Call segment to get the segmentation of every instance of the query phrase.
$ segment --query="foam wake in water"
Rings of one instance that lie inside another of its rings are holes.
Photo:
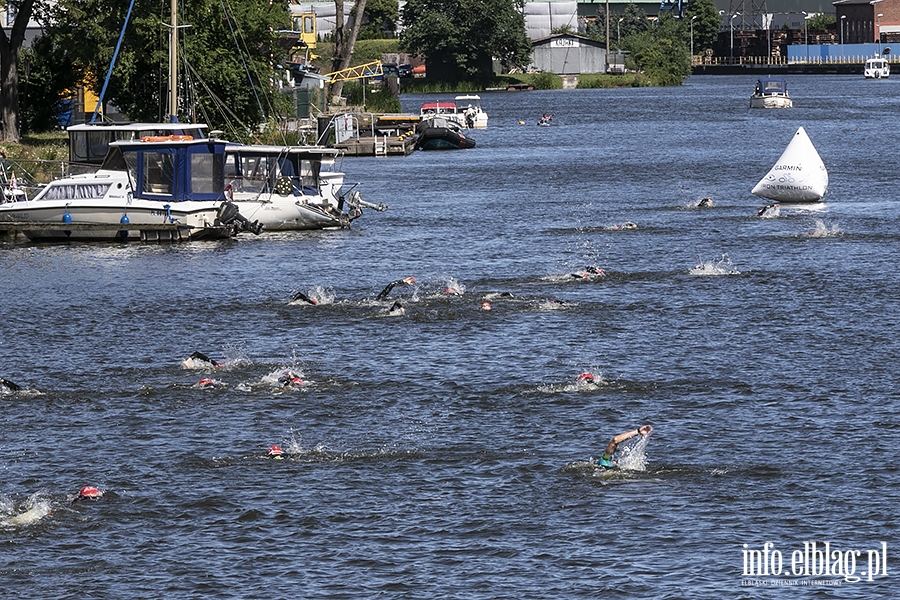
[[[816,219],[816,226],[814,231],[810,233],[810,237],[818,238],[835,237],[841,235],[841,231],[836,224],[829,229],[828,227],[822,220]]]
[[[723,254],[719,259],[704,262],[702,261],[690,270],[690,274],[704,276],[731,275],[739,275],[740,271],[734,266],[727,254]]]
[[[38,522],[46,516],[51,514],[51,505],[48,499],[41,497],[39,493],[35,493],[25,502],[23,507],[17,508],[13,501],[5,499],[0,503],[0,512],[2,512],[2,520],[0,520],[0,525],[7,527],[24,527],[32,525]],[[20,510],[24,508],[24,513]]]

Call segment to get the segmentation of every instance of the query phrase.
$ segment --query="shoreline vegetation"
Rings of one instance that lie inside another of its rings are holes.
[[[435,93],[482,93],[487,88],[504,88],[512,84],[532,84],[536,90],[554,90],[563,88],[563,78],[555,74],[546,72],[499,74],[490,82],[461,81],[453,83],[429,80],[425,78],[405,78],[400,81],[400,94]],[[20,143],[0,143],[0,158],[22,164],[26,168],[33,163],[65,163],[68,159],[67,136],[63,130],[36,134],[28,133],[22,136]],[[386,93],[363,93],[363,85],[358,81],[349,81],[345,84],[344,93],[348,106],[357,106],[372,112],[400,112],[400,100]],[[656,85],[649,77],[641,73],[630,73],[619,75],[589,73],[578,75],[577,89],[598,88],[649,87]],[[361,64],[382,59],[384,55],[399,54],[398,40],[359,40],[355,47],[353,64]],[[330,66],[330,57],[333,50],[333,43],[319,43],[316,49],[318,56],[311,61],[323,73],[328,73]]]

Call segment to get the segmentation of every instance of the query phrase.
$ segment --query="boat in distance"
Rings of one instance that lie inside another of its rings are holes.
[[[867,59],[864,65],[864,77],[867,79],[887,79],[890,75],[890,66],[887,60],[880,56],[877,56]]]
[[[784,78],[778,77],[758,78],[754,91],[750,97],[750,108],[792,108],[792,103]]]
[[[802,125],[796,132],[782,154],[770,170],[751,191],[754,195],[781,203],[806,203],[817,202],[826,194],[828,185],[828,175],[826,167]]]

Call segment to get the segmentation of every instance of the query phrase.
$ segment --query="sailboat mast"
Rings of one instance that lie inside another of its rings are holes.
[[[171,0],[171,13],[170,15],[171,25],[169,45],[169,115],[169,122],[178,122],[177,113],[177,44],[178,40],[177,25],[177,0]]]

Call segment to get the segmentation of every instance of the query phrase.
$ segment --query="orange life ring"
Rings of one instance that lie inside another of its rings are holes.
[[[161,136],[145,136],[141,138],[141,142],[156,142],[179,141],[189,141],[193,140],[193,136],[189,135],[170,135],[166,136],[165,135]]]

